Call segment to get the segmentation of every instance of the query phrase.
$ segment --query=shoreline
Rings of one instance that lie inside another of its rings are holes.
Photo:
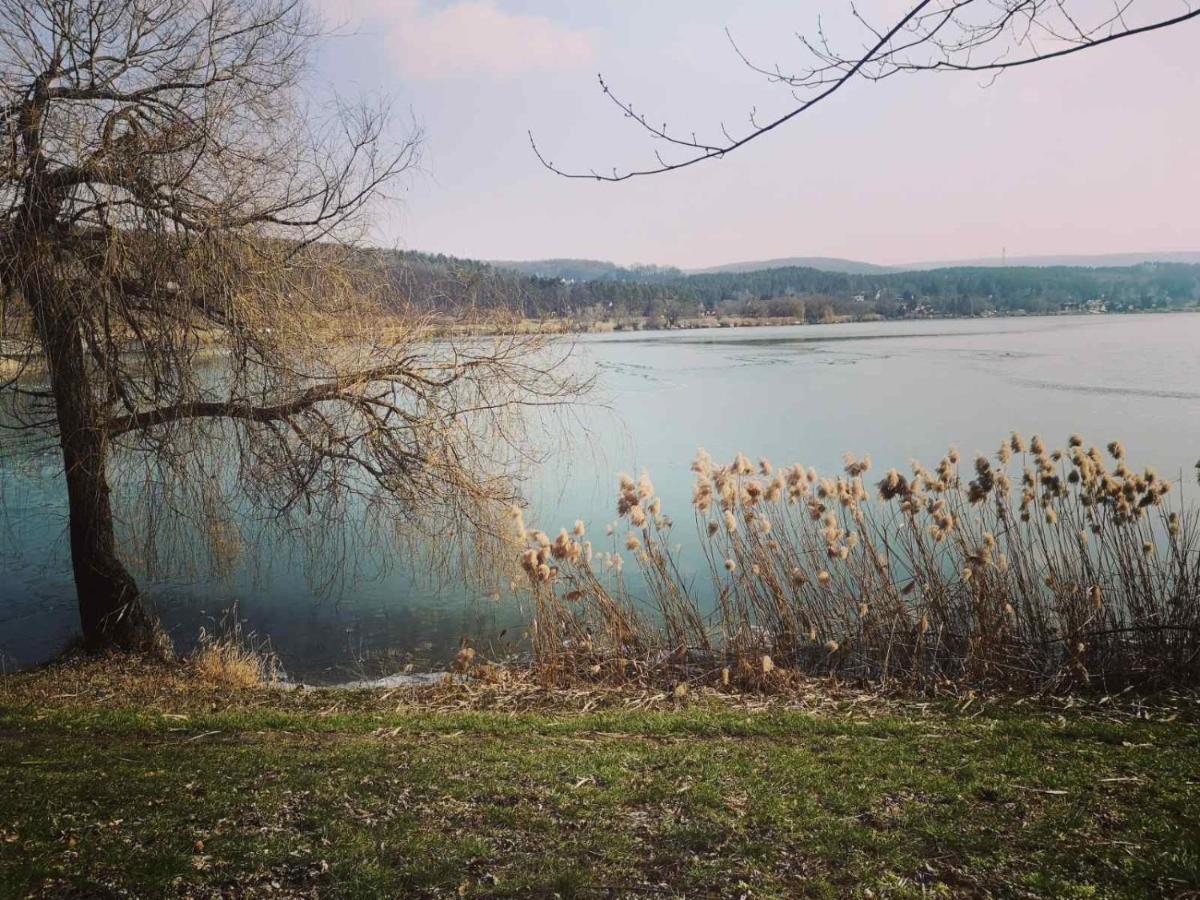
[[[1119,311],[1096,313],[1079,310],[1063,310],[1041,313],[999,313],[988,315],[936,315],[889,318],[879,316],[833,317],[820,321],[803,320],[793,317],[694,317],[668,322],[651,317],[587,322],[554,318],[524,319],[512,324],[461,323],[447,322],[429,327],[434,336],[457,335],[476,336],[534,334],[565,336],[633,332],[664,332],[686,330],[709,330],[729,328],[824,326],[875,323],[883,324],[913,322],[925,322],[1030,319],[1073,317],[1097,319],[1144,315],[1200,314],[1200,307],[1182,308]]]
[[[707,316],[668,321],[651,317],[585,322],[555,318],[464,322],[449,318],[428,324],[421,329],[428,338],[508,336],[525,335],[565,336],[775,327],[810,327],[864,324],[1060,318],[1064,317],[1105,318],[1146,315],[1199,314],[1200,307],[1136,310],[1093,313],[1077,310],[1063,310],[1041,313],[999,313],[987,315],[935,315],[888,318],[876,315],[857,317],[830,317],[816,322],[790,317]],[[40,352],[35,350],[24,354],[0,353],[0,382],[25,380],[45,376],[45,366]],[[209,338],[201,342],[198,354],[222,355],[221,341]],[[380,329],[385,337],[392,326],[388,317],[376,321],[366,330]],[[336,336],[332,332],[323,339]]]

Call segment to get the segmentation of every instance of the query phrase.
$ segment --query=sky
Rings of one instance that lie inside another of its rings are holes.
[[[706,138],[745,129],[751,109],[764,118],[790,109],[792,96],[743,65],[729,44],[726,28],[748,56],[767,65],[804,64],[797,32],[814,33],[819,16],[835,43],[853,49],[864,35],[847,16],[848,0],[726,2],[705,0],[313,0],[331,30],[316,58],[314,89],[387,98],[395,109],[394,140],[416,123],[424,134],[421,165],[379,205],[373,243],[480,259],[586,258],[690,268],[786,256],[834,256],[885,264],[998,256],[1200,250],[1200,120],[1195,99],[1200,95],[1200,20],[1005,74],[993,83],[972,74],[926,74],[855,84],[735,154],[685,170],[617,184],[565,180],[544,169],[530,148],[529,131],[554,164],[585,171],[652,163],[655,146],[601,94],[596,75],[654,120]],[[882,21],[908,5],[902,0],[859,0],[867,20]],[[1153,11],[1179,12],[1181,0],[1138,0]],[[1072,0],[1084,12],[1111,0]]]

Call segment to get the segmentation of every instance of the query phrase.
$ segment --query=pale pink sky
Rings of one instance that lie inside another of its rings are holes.
[[[1005,75],[989,87],[971,75],[924,75],[855,85],[740,153],[681,172],[616,185],[566,181],[543,170],[530,150],[525,132],[532,129],[547,155],[562,166],[605,168],[652,161],[652,145],[603,98],[596,85],[596,72],[657,121],[716,137],[721,121],[740,129],[751,106],[764,116],[787,109],[791,97],[744,67],[729,48],[723,29],[728,26],[745,50],[764,63],[799,60],[795,31],[814,29],[818,15],[851,46],[862,38],[847,22],[845,1],[727,3],[716,0],[588,0],[315,0],[330,20],[346,25],[320,56],[320,76],[339,91],[385,93],[423,124],[427,134],[423,169],[383,211],[375,239],[388,245],[488,259],[583,257],[690,267],[783,256],[838,256],[884,263],[990,256],[1141,251],[1200,250],[1200,115],[1200,21]],[[869,14],[908,7],[902,0],[864,0],[858,6]],[[1180,0],[1140,0],[1149,13],[1182,11]],[[1106,0],[1072,0],[1085,12]]]

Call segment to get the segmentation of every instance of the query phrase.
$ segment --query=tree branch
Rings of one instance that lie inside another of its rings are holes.
[[[925,71],[998,72],[1067,56],[1086,50],[1178,25],[1200,17],[1200,11],[1187,4],[1183,13],[1137,25],[1126,25],[1126,13],[1136,0],[1128,0],[1115,14],[1087,30],[1066,10],[1066,0],[1054,0],[1053,8],[1047,7],[1047,0],[922,0],[885,31],[869,25],[853,6],[852,15],[873,38],[868,50],[856,56],[841,56],[832,50],[821,26],[815,40],[799,35],[803,46],[817,62],[795,75],[787,75],[778,67],[757,66],[734,44],[734,51],[745,64],[774,83],[782,83],[792,88],[799,105],[760,126],[750,114],[751,131],[736,138],[721,126],[723,142],[710,143],[694,137],[678,137],[614,94],[601,75],[601,91],[624,115],[655,140],[692,153],[679,160],[669,161],[654,151],[654,165],[602,174],[594,169],[583,171],[565,169],[547,158],[529,131],[530,148],[543,166],[560,177],[615,182],[678,170],[723,157],[766,135],[823,102],[856,77],[876,82],[895,74]],[[1026,29],[1014,38],[1016,46],[1031,45],[1033,52],[1020,58],[974,62],[973,52],[1004,37],[1020,16]],[[972,6],[987,10],[994,18],[979,25],[964,19],[964,12]],[[1039,50],[1031,32],[1036,24],[1044,37],[1070,46]],[[934,57],[926,61],[910,59],[906,54],[926,47]],[[1045,22],[1056,10],[1062,21],[1058,24]],[[949,29],[957,29],[958,37],[942,36]],[[806,98],[799,95],[806,90],[814,95]],[[901,35],[912,35],[898,42]]]

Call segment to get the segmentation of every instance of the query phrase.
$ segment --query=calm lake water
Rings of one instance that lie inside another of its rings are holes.
[[[952,443],[965,453],[993,452],[1010,430],[1041,435],[1058,447],[1075,431],[1094,443],[1124,440],[1134,466],[1151,465],[1195,491],[1192,468],[1200,454],[1200,314],[937,321],[615,334],[580,339],[575,363],[600,377],[594,405],[578,409],[568,446],[555,450],[529,480],[530,524],[552,533],[582,517],[597,542],[614,515],[616,472],[649,470],[686,557],[697,543],[690,512],[691,460],[701,445],[722,461],[739,451],[783,465],[801,462],[826,472],[839,469],[844,452],[871,453],[877,470],[906,466],[913,457],[934,464]],[[146,586],[169,631],[184,646],[236,601],[247,628],[270,639],[291,678],[331,681],[392,672],[411,662],[417,669],[442,667],[467,635],[479,646],[501,648],[518,636],[526,614],[512,598],[495,601],[454,585],[436,591],[396,565],[352,583],[333,597],[319,598],[291,562],[278,560],[224,580],[173,581]],[[0,458],[4,515],[0,520],[0,664],[10,668],[45,660],[72,637],[77,626],[65,533],[65,500],[53,459],[31,467]]]

